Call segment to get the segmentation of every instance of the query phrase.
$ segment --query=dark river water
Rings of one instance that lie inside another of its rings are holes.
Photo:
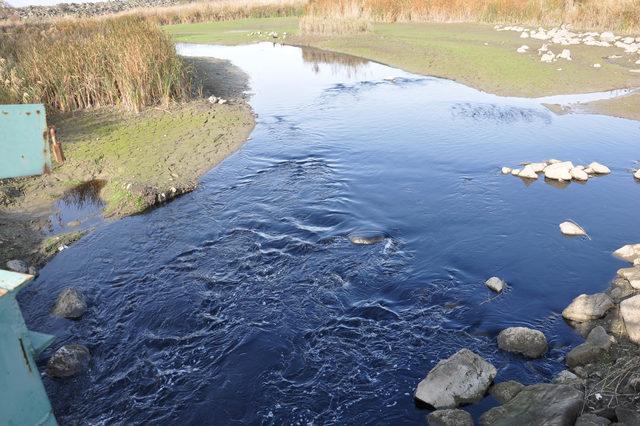
[[[413,389],[437,361],[466,346],[496,364],[499,381],[514,379],[527,383],[548,380],[563,367],[564,354],[582,339],[561,319],[560,312],[578,293],[603,291],[622,263],[609,254],[620,245],[640,241],[640,187],[629,171],[640,158],[640,123],[596,115],[553,115],[537,100],[496,97],[447,80],[418,76],[359,59],[262,43],[241,47],[179,46],[181,54],[227,58],[248,73],[258,123],[248,144],[205,176],[197,190],[151,212],[104,225],[53,259],[20,298],[29,327],[58,336],[54,348],[71,341],[88,345],[93,358],[89,372],[69,380],[43,379],[61,424],[423,424],[427,410],[414,404]],[[517,177],[500,175],[500,166],[552,158],[584,163],[596,160],[612,168],[611,175],[561,187],[539,180],[528,185]],[[507,326],[530,326],[544,331],[552,347],[543,359],[530,361],[497,350],[496,334]],[[79,322],[58,319],[49,314],[57,293],[68,285],[84,290],[91,308]],[[572,218],[589,232],[591,239],[562,237],[558,223]],[[381,243],[364,247],[350,243],[350,234],[378,232],[387,236]],[[509,282],[509,290],[496,298],[484,285],[484,280],[496,274]],[[475,417],[498,402],[489,397],[468,409]]]

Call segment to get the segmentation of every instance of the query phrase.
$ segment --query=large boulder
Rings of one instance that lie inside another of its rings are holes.
[[[525,425],[544,425],[573,426],[582,407],[583,401],[583,393],[572,386],[552,384],[537,384],[526,387],[521,391],[510,401],[502,406],[493,408],[483,414],[480,419],[480,425],[502,426]]]
[[[473,426],[474,424],[470,413],[460,409],[445,409],[441,410],[437,410],[431,413],[427,417],[428,426]]]
[[[62,290],[57,299],[53,310],[53,314],[62,317],[70,319],[76,319],[81,317],[86,312],[87,306],[86,299],[80,292],[75,289],[69,287]]]
[[[489,392],[492,396],[502,404],[506,403],[515,397],[525,386],[516,381],[511,380],[505,382],[497,383],[490,387]]]
[[[640,345],[640,295],[637,295],[624,300],[620,303],[620,313],[623,320],[626,331],[630,340],[635,343]]]
[[[597,294],[590,295],[582,294],[575,298],[568,307],[563,310],[562,315],[565,318],[572,321],[581,322],[589,321],[603,317],[609,309],[611,309],[614,305],[612,299],[604,293],[595,293]]]
[[[53,377],[60,378],[70,377],[79,373],[87,369],[90,361],[90,351],[84,346],[76,344],[68,344],[70,345],[65,345],[58,349],[49,360],[47,364],[47,374]]]
[[[590,332],[585,342],[572,349],[566,356],[566,363],[571,368],[592,363],[596,361],[609,350],[615,341],[615,339],[607,334],[605,330],[602,326],[596,326]]]
[[[477,402],[484,397],[488,388],[497,374],[496,368],[478,355],[467,349],[462,349],[450,357],[439,362],[418,385],[415,394],[415,398],[438,409],[443,408],[454,408],[462,404]]]
[[[548,347],[546,338],[542,332],[524,327],[510,327],[500,332],[497,338],[499,348],[505,351],[519,353],[530,358],[539,358],[547,351]]]
[[[613,252],[614,256],[631,263],[640,258],[640,244],[630,244],[622,247]]]

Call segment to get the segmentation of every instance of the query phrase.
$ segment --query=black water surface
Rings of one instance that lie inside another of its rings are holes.
[[[640,127],[637,122],[594,115],[553,115],[535,100],[496,97],[446,80],[413,75],[377,64],[343,59],[331,62],[328,56],[265,43],[241,47],[179,46],[183,54],[228,58],[249,73],[258,124],[246,146],[210,172],[196,191],[150,213],[107,224],[56,257],[20,298],[30,328],[59,336],[53,348],[72,341],[88,345],[93,356],[90,372],[69,380],[43,379],[61,424],[424,424],[425,409],[416,407],[412,395],[417,384],[439,360],[466,346],[494,363],[499,371],[498,380],[516,379],[526,383],[547,380],[562,368],[564,353],[580,340],[558,315],[575,295],[603,290],[621,263],[609,255],[618,246],[640,240],[640,186],[627,170],[639,156]],[[613,174],[560,188],[539,180],[531,184],[499,173],[500,166],[555,157],[581,163],[597,160],[612,167]],[[532,326],[545,332],[552,348],[544,358],[531,361],[497,350],[495,335],[507,326]],[[88,295],[90,308],[81,321],[58,320],[48,313],[59,290],[66,286],[78,287]],[[562,237],[557,224],[571,218],[588,230],[592,240]],[[375,245],[353,245],[348,238],[360,231],[379,232],[387,237]],[[494,274],[505,278],[510,288],[497,298],[482,283]],[[466,408],[476,416],[496,403],[490,398]]]

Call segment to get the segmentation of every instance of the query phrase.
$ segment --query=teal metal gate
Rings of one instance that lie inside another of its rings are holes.
[[[23,104],[21,105],[0,105],[0,179],[5,178],[35,175],[46,173],[51,169],[51,161],[49,143],[47,135],[46,112],[43,104]]]

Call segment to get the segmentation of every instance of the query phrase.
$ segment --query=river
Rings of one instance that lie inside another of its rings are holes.
[[[498,367],[497,381],[515,379],[527,384],[547,380],[563,368],[564,354],[581,340],[559,314],[577,294],[603,291],[621,263],[609,254],[623,244],[640,241],[640,187],[629,171],[639,159],[640,123],[598,115],[553,115],[539,100],[497,97],[448,80],[415,75],[362,59],[267,43],[235,47],[178,45],[181,55],[227,58],[250,75],[251,105],[258,116],[250,142],[207,174],[195,191],[148,213],[106,224],[54,258],[19,298],[30,328],[59,336],[54,346],[73,342],[87,345],[93,356],[90,371],[70,380],[43,379],[60,424],[423,424],[427,410],[413,402],[414,387],[439,360],[466,346]],[[614,172],[581,184],[556,185],[500,175],[500,166],[556,158],[583,164],[598,160]],[[551,349],[543,359],[529,360],[497,350],[496,334],[507,326],[530,326],[545,332]],[[90,309],[81,321],[69,321],[49,315],[57,293],[66,286],[78,287],[88,296]],[[557,225],[570,218],[588,230],[590,238],[565,238]],[[384,234],[384,242],[366,246],[352,244],[348,236],[364,232]],[[483,284],[493,274],[504,278],[510,287],[496,298]],[[498,403],[491,397],[466,408],[476,417]]]

